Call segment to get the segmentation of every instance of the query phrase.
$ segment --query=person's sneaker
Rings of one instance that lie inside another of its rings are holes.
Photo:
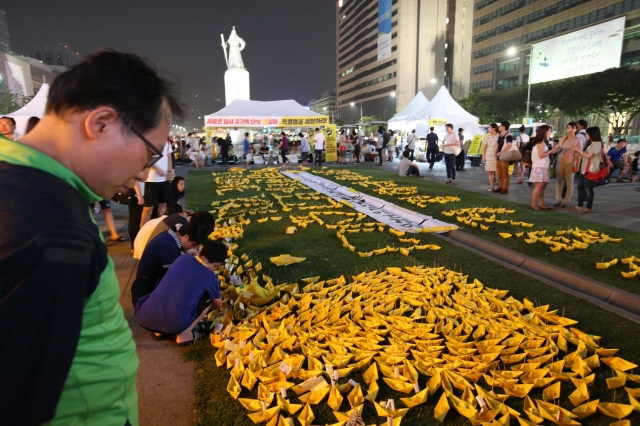
[[[560,201],[556,201],[558,202],[554,203],[554,207],[559,207],[561,206],[561,202]]]
[[[562,204],[561,207],[564,208],[568,208],[569,206],[569,204]]]

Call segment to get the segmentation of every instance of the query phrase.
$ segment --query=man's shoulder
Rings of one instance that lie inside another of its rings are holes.
[[[54,175],[45,171],[32,167],[15,165],[0,161],[0,197],[3,201],[0,205],[0,209],[10,216],[12,211],[22,218],[34,219],[35,217],[53,220],[60,218],[66,221],[81,220],[76,216],[83,213],[88,216],[88,203],[82,194],[68,183]],[[32,224],[37,225],[41,221],[36,221]]]

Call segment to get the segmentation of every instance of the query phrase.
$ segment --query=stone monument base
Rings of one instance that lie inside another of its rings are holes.
[[[226,105],[228,105],[235,100],[239,99],[242,100],[250,100],[249,71],[242,69],[228,69],[225,73],[224,79],[225,81],[225,95]]]

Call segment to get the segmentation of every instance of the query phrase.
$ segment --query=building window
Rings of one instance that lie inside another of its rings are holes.
[[[397,73],[393,72],[388,74],[381,76],[375,79],[358,84],[348,89],[341,91],[339,95],[343,96],[366,87],[372,86],[383,82],[396,77]]]
[[[473,44],[492,38],[504,33],[517,29],[544,18],[555,15],[571,8],[590,2],[592,0],[565,0],[560,2],[518,18],[477,35],[473,37]],[[496,14],[500,9],[485,16],[489,17],[487,22],[496,19],[502,15]]]
[[[493,69],[493,63],[489,63],[489,64],[482,65],[475,67],[471,69],[471,75],[475,75],[480,74],[494,70]]]
[[[497,90],[501,90],[508,89],[516,87],[518,87],[518,77],[514,77],[510,78],[504,79],[499,79],[497,82]]]
[[[491,87],[492,83],[492,80],[486,80],[478,82],[472,83],[471,82],[470,89],[470,90],[486,88]]]
[[[499,63],[499,72],[502,73],[511,71],[515,71],[519,69],[519,62],[520,62],[519,58],[509,60],[505,61]]]
[[[623,58],[621,61],[621,67],[627,67],[636,66],[640,65],[640,56],[633,56],[635,57]]]
[[[39,51],[35,51],[35,58],[38,60],[42,60],[41,52]]]
[[[45,64],[49,65],[53,65],[53,60],[52,53],[50,52],[45,52]]]
[[[472,60],[498,53],[504,52],[507,48],[525,45],[539,40],[548,38],[558,34],[563,33],[602,21],[609,19],[612,15],[607,16],[607,10],[610,8],[603,8],[562,22],[524,35],[489,47],[472,52]],[[633,10],[640,9],[640,0],[625,0],[611,6],[612,10],[620,10],[620,14],[628,13]],[[566,0],[562,3],[570,3],[574,0]]]

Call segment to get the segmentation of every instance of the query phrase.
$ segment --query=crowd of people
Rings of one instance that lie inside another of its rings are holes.
[[[7,366],[0,381],[0,418],[8,424],[138,424],[137,371],[139,365],[132,333],[119,303],[120,285],[102,235],[89,207],[115,196],[130,207],[129,231],[134,255],[140,259],[130,296],[137,321],[157,339],[171,339],[183,347],[205,337],[197,328],[207,313],[223,306],[217,272],[229,254],[225,242],[208,239],[216,224],[211,212],[189,212],[180,204],[186,192],[184,179],[174,174],[174,160],[190,157],[202,142],[192,136],[183,145],[168,138],[171,120],[184,114],[170,84],[138,56],[103,49],[58,76],[51,84],[44,117],[30,126],[19,141],[15,141],[16,122],[10,117],[0,117],[0,197],[7,202],[0,204],[0,327],[0,364]],[[578,180],[578,211],[591,212],[596,182],[592,176],[619,170],[619,182],[635,170],[633,181],[637,181],[639,151],[630,162],[623,139],[605,153],[599,129],[580,121],[568,124],[566,136],[553,145],[548,144],[551,128],[542,125],[530,141],[515,140],[509,132],[509,122],[492,123],[483,154],[489,173],[497,173],[497,188],[490,177],[491,190],[505,195],[509,188],[509,163],[516,160],[526,164],[528,151],[533,186],[532,208],[545,210],[544,191],[549,182],[550,156],[557,155],[556,203],[568,208],[573,178]],[[449,123],[443,144],[448,184],[456,185],[456,161],[462,150],[462,135]],[[413,159],[415,132],[410,133],[398,168],[401,176],[421,176]],[[394,158],[393,133],[381,127],[375,142],[381,164]],[[317,127],[313,137],[313,163],[321,166],[326,140]],[[364,143],[363,135],[340,133],[339,146],[350,144],[357,153]],[[289,142],[283,134],[277,146],[285,162]],[[299,151],[311,154],[311,142],[300,134]],[[431,129],[426,151],[439,141]],[[246,133],[243,147],[245,158],[251,150]],[[513,161],[519,143],[525,155]]]

